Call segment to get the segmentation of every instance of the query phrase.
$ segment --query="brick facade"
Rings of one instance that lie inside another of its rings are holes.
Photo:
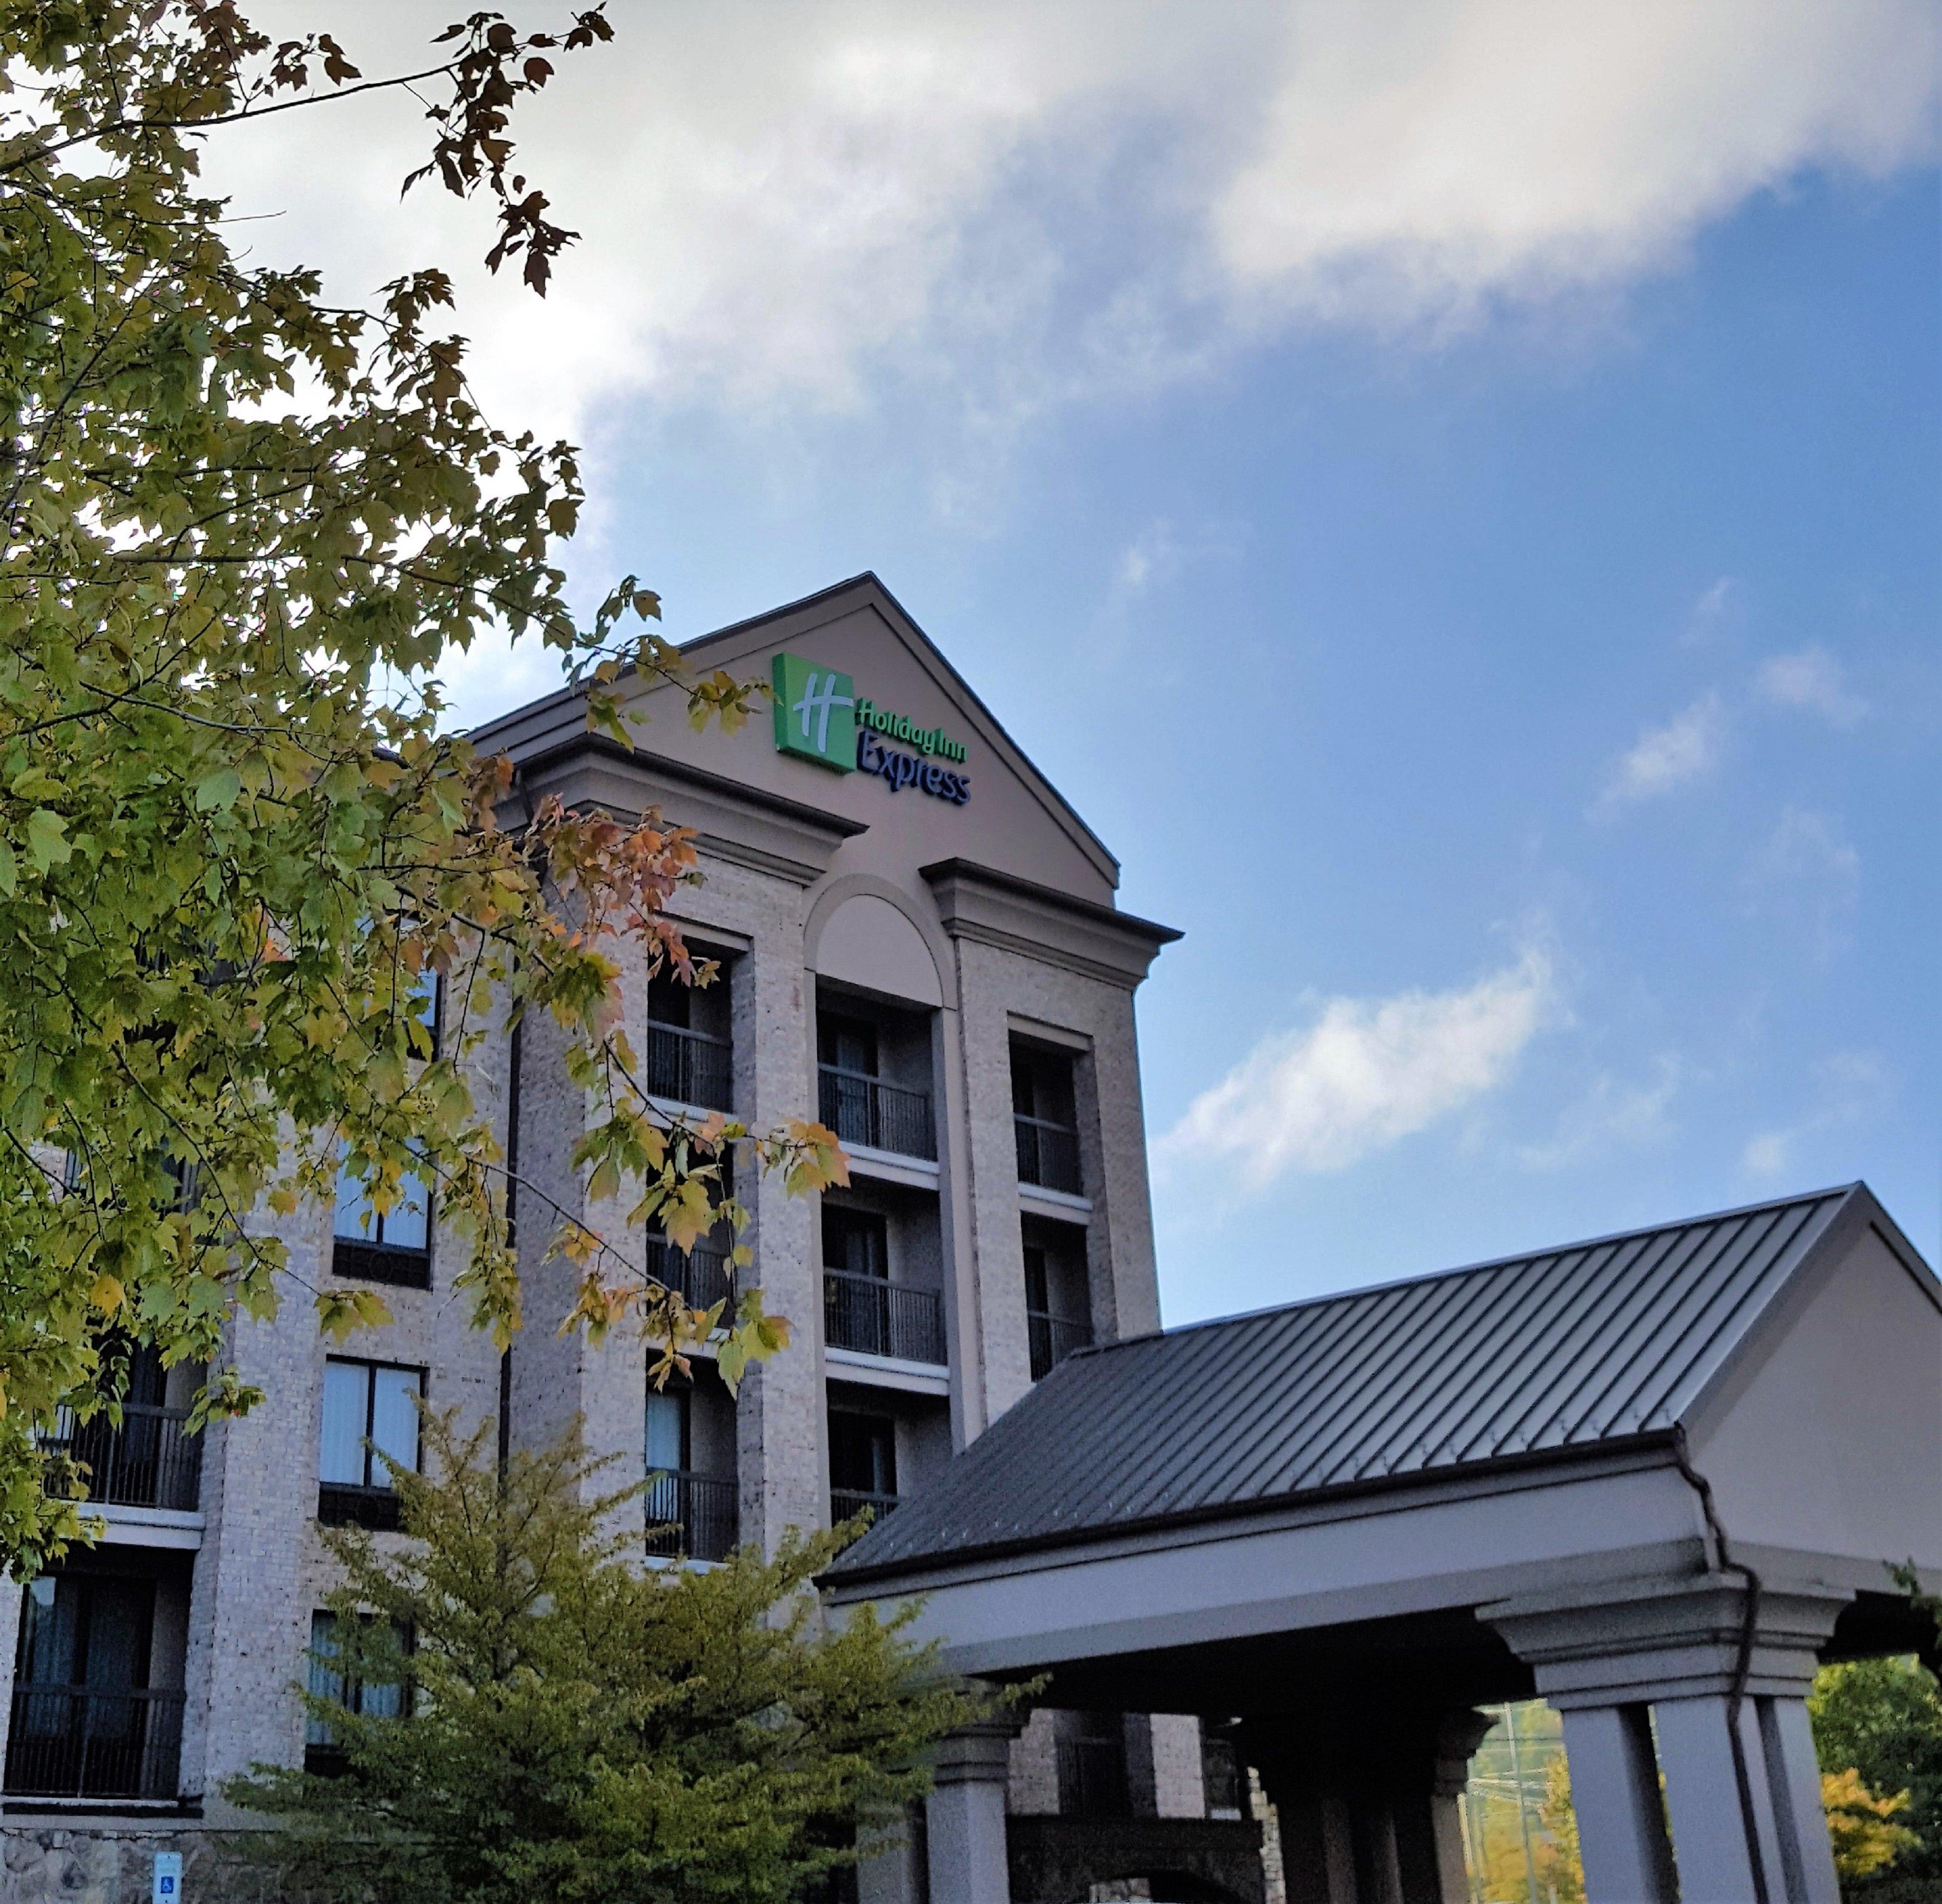
[[[706,666],[766,675],[769,654],[785,646],[849,670],[884,704],[941,724],[968,745],[973,799],[962,808],[776,756],[761,734],[737,735],[718,759],[663,717],[647,731],[670,752],[621,759],[587,740],[577,704],[561,697],[496,722],[482,738],[513,754],[522,799],[547,790],[625,811],[654,803],[701,831],[706,881],[680,895],[679,915],[697,946],[721,958],[728,993],[735,1113],[758,1129],[818,1114],[817,1015],[835,1010],[920,1038],[899,1062],[927,1071],[936,1160],[859,1147],[847,1207],[883,1213],[890,1280],[939,1303],[948,1360],[936,1366],[826,1341],[822,1223],[815,1201],[745,1181],[757,1281],[795,1328],[791,1349],[748,1376],[730,1412],[724,1391],[691,1400],[693,1458],[734,1484],[740,1538],[772,1550],[789,1526],[829,1523],[834,1472],[871,1421],[889,1423],[899,1491],[907,1492],[1031,1385],[1033,1355],[1022,1224],[1035,1213],[1082,1259],[1095,1339],[1151,1331],[1159,1320],[1132,995],[1166,933],[1112,912],[1113,863],[872,579],[701,643]],[[499,1406],[501,1358],[470,1320],[434,1231],[430,1289],[385,1289],[394,1320],[338,1348],[321,1339],[307,1293],[332,1277],[332,1213],[313,1207],[282,1224],[291,1270],[276,1318],[235,1325],[234,1359],[268,1398],[250,1416],[204,1434],[198,1510],[170,1515],[111,1510],[110,1559],[162,1544],[191,1554],[179,1794],[103,1810],[8,1794],[0,1904],[55,1898],[127,1904],[147,1894],[149,1853],[167,1843],[189,1853],[188,1899],[249,1893],[221,1786],[254,1761],[299,1759],[310,1617],[332,1583],[317,1526],[318,1458],[326,1357],[342,1354],[424,1369],[427,1403],[472,1425]],[[538,1016],[518,1038],[519,1253],[528,1322],[509,1360],[513,1434],[538,1445],[579,1415],[596,1451],[643,1461],[644,1349],[618,1338],[598,1349],[553,1327],[571,1302],[570,1268],[547,1254],[556,1205],[641,1261],[617,1203],[590,1207],[569,1160],[587,1105],[564,1074],[556,1029]],[[1013,1127],[1012,1049],[1021,1038],[1069,1060],[1083,1197],[1022,1188]],[[1196,1723],[1167,1716],[1129,1722],[1130,1805],[1153,1832],[1171,1820],[1203,1821]],[[1061,1801],[1055,1715],[1039,1713],[1012,1749],[1012,1808],[1053,1826]],[[512,1096],[513,1041],[495,1035],[476,1059],[477,1090],[503,1133]],[[636,954],[622,961],[629,1035],[645,1046],[648,973]],[[0,1676],[13,1674],[20,1595],[0,1595]]]

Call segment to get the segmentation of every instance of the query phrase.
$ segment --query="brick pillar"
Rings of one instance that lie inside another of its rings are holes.
[[[1015,1722],[992,1719],[949,1734],[933,1749],[934,1788],[927,1803],[930,1904],[1011,1904],[1006,1822],[1010,1741],[1018,1729]]]

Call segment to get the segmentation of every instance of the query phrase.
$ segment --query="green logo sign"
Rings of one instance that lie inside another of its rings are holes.
[[[853,678],[786,652],[773,656],[772,676],[775,696],[773,711],[776,747],[841,773],[853,771],[856,765],[856,741],[853,713],[855,701]]]

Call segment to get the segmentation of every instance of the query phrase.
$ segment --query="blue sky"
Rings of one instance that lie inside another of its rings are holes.
[[[1579,58],[1613,23],[1595,8],[1499,57],[1504,6],[1469,1],[1367,32],[1338,10],[1248,8],[1197,38],[1169,14],[1071,9],[1055,33],[1028,13],[830,9],[818,45],[765,69],[761,8],[682,15],[676,37],[625,57],[687,61],[718,164],[629,146],[584,246],[544,311],[487,301],[481,345],[495,411],[525,400],[587,441],[596,507],[571,565],[590,596],[626,568],[657,587],[684,637],[875,568],[1123,861],[1123,905],[1185,928],[1141,995],[1165,1313],[1173,1322],[1864,1176],[1932,1260],[1939,1246],[1935,770],[1942,728],[1942,228],[1921,8],[1797,6],[1768,65],[1738,57],[1734,6],[1640,13],[1585,76]],[[486,655],[452,671],[467,713],[486,714],[545,685],[530,662]],[[803,198],[774,173],[718,182],[789,125]],[[568,115],[553,133],[563,204],[595,183]],[[293,184],[296,236],[327,256],[340,239]],[[1233,79],[1233,35],[1253,35],[1264,79]]]

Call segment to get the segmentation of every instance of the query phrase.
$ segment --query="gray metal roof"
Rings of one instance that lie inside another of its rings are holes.
[[[1156,1334],[1082,1353],[1062,1363],[951,1463],[942,1479],[902,1504],[835,1563],[832,1579],[1009,1546],[1047,1544],[1187,1516],[1268,1505],[1320,1491],[1399,1481],[1479,1463],[1569,1451],[1672,1430],[1744,1341],[1757,1318],[1852,1201],[1872,1195],[1857,1185]]]

